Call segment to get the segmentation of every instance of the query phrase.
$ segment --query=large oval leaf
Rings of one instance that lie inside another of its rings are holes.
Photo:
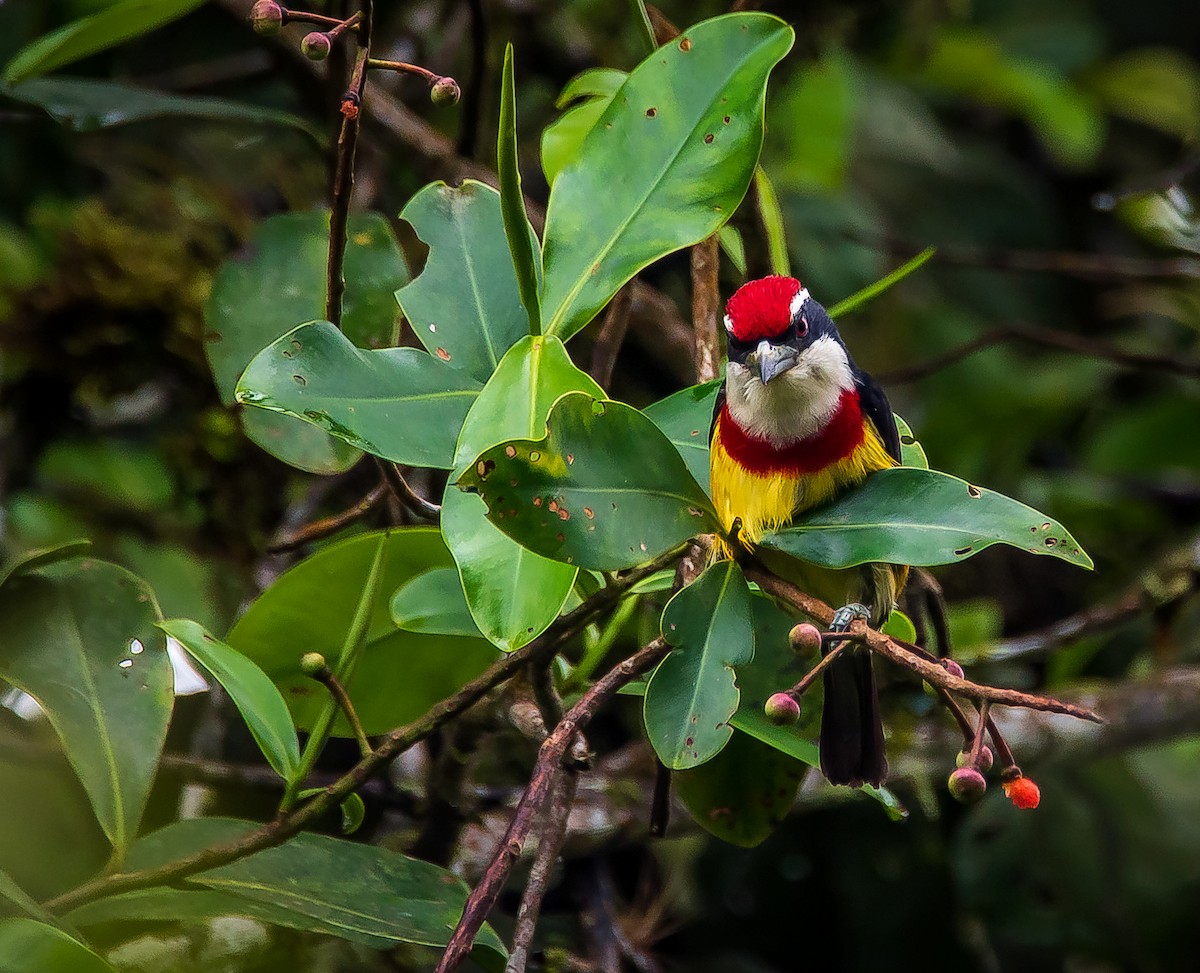
[[[85,945],[54,926],[28,918],[20,917],[0,921],[0,973],[106,973],[115,973],[113,967]]]
[[[733,561],[721,561],[709,567],[702,575],[672,598],[662,614],[662,635],[675,649],[658,665],[647,687],[644,703],[644,718],[648,736],[661,762],[677,771],[701,765],[719,753],[734,732],[728,722],[738,707],[739,695],[734,668],[751,662],[754,652],[751,594],[743,573]]]
[[[244,654],[219,641],[196,622],[184,619],[163,621],[159,627],[182,645],[195,660],[221,684],[238,709],[267,760],[279,775],[290,781],[300,764],[298,741],[287,706],[279,692],[264,672]]]
[[[522,545],[546,557],[597,570],[614,570],[644,563],[698,533],[715,530],[716,521],[707,496],[688,471],[680,455],[657,427],[639,411],[623,403],[597,400],[584,392],[564,395],[551,411],[544,440],[513,440],[484,451],[458,481],[460,486],[480,492],[491,522]]]
[[[826,567],[843,568],[870,562],[885,562],[924,566],[958,562],[998,542],[1036,554],[1053,556],[1091,570],[1092,560],[1063,526],[1023,503],[940,472],[917,468],[899,467],[875,473],[833,503],[798,517],[791,526],[763,539],[762,545]]]
[[[677,449],[695,480],[708,490],[709,484],[709,436],[717,395],[723,384],[723,379],[715,379],[677,392],[645,408],[643,413],[653,421]]]
[[[261,223],[241,251],[221,265],[205,310],[205,348],[222,401],[233,405],[238,379],[255,354],[300,324],[324,317],[329,220],[328,210],[276,215]],[[361,347],[377,348],[394,345],[398,334],[398,316],[392,293],[409,279],[407,267],[392,230],[382,215],[369,213],[350,216],[344,268],[346,284],[342,326],[350,341]],[[292,417],[250,412],[242,418],[247,435],[264,449],[288,463],[313,472],[331,473],[346,469],[360,458],[359,451]]]
[[[100,824],[120,855],[136,832],[166,733],[173,703],[171,667],[163,634],[154,626],[159,617],[152,592],[142,580],[115,565],[89,558],[60,562],[11,578],[0,590],[0,677],[37,699],[62,742],[66,756],[86,789]]]
[[[416,466],[449,468],[462,422],[480,390],[479,384],[470,376],[415,348],[386,348],[373,351],[361,350],[330,322],[318,321],[300,326],[277,340],[253,358],[237,386],[236,397],[241,403],[285,414],[318,426],[348,444],[393,461]]]
[[[425,349],[481,382],[487,381],[508,349],[528,332],[528,322],[507,244],[499,194],[493,188],[471,179],[456,188],[439,181],[423,187],[405,206],[400,215],[430,249],[423,271],[409,284],[396,291],[395,297]],[[536,241],[531,226],[527,233]]]
[[[498,646],[510,652],[538,636],[557,616],[569,594],[578,570],[574,567],[548,559],[516,543],[487,520],[485,504],[476,496],[464,493],[449,484],[443,502],[442,529],[459,569],[468,605],[479,629]],[[558,338],[526,336],[507,353],[466,419],[456,452],[455,471],[461,474],[485,449],[513,438],[544,435],[552,405],[562,394],[573,391],[604,395],[592,379],[574,366]]]
[[[495,649],[482,640],[398,631],[390,618],[390,594],[414,577],[432,569],[454,566],[436,528],[402,528],[389,531],[376,602],[372,605],[362,651],[347,689],[368,734],[381,733],[419,717],[434,703],[451,694],[496,659]],[[339,657],[379,544],[381,532],[370,532],[330,545],[288,570],[252,604],[224,641],[249,657],[278,685],[298,727],[309,729],[329,698],[325,687],[302,674],[298,663],[303,652],[316,651],[333,660]],[[336,721],[334,733],[350,737],[351,731],[343,719]]]
[[[387,948],[401,942],[444,947],[460,916],[469,890],[465,882],[446,869],[384,848],[311,833],[302,833],[281,845],[263,850],[224,866],[194,875],[185,881],[188,888],[216,890],[227,895],[226,910],[239,899],[251,904],[253,915],[259,908],[268,910],[263,918],[290,926],[335,935],[376,948]],[[205,847],[237,838],[260,827],[252,822],[226,818],[203,818],[178,821],[139,840],[130,853],[129,865],[138,868],[154,867],[194,853]],[[495,960],[506,955],[503,944],[492,929],[484,925],[475,944],[493,955],[479,958],[493,968]],[[73,920],[91,923],[116,918],[130,910],[127,902],[122,910],[105,909],[101,902],[72,913]],[[181,918],[191,918],[219,905],[212,899],[193,905],[174,896],[167,910],[149,906],[152,911],[181,910]]]
[[[653,260],[709,236],[732,215],[748,188],[762,143],[765,87],[770,69],[790,50],[794,31],[778,18],[758,13],[737,13],[705,21],[651,55],[634,70],[585,139],[576,160],[556,177],[549,200],[544,240],[543,322],[545,332],[567,339],[585,325],[624,283]]]

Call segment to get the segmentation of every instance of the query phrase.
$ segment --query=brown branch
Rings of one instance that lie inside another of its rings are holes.
[[[923,681],[959,696],[1010,706],[1060,713],[1097,723],[1104,721],[1087,708],[1054,699],[1013,690],[981,685],[952,675],[940,665],[915,653],[911,647],[902,646],[887,636],[858,623],[853,630],[865,634],[865,643],[871,651],[893,663],[918,675]],[[833,619],[833,610],[826,604],[802,591],[794,585],[758,566],[746,565],[745,572],[748,579],[757,583],[767,593],[788,603],[827,628]]]
[[[380,482],[358,502],[351,507],[341,512],[308,524],[284,538],[273,542],[266,547],[267,554],[277,554],[289,552],[307,544],[327,537],[364,518],[377,507],[386,494],[388,489],[385,482]]]
[[[632,285],[628,284],[619,290],[609,304],[594,345],[590,373],[595,382],[607,391],[609,388],[616,361],[627,332],[632,308]]]
[[[622,662],[594,684],[566,714],[541,747],[530,783],[520,801],[495,857],[467,900],[464,911],[436,968],[436,973],[450,973],[458,968],[469,952],[476,936],[520,856],[537,814],[546,802],[562,769],[562,762],[576,734],[587,726],[600,707],[622,687],[657,664],[669,650],[667,643],[659,637]]]
[[[436,521],[440,519],[441,506],[425,499],[415,492],[407,482],[397,465],[387,460],[376,457],[376,461],[391,492],[402,505],[413,513],[426,519]]]
[[[723,331],[721,324],[720,298],[718,281],[719,255],[717,235],[715,234],[691,248],[692,308],[695,349],[694,358],[697,382],[706,382],[718,377],[720,371]]]
[[[307,11],[296,11],[283,8],[283,25],[294,24],[307,24],[329,28],[356,29],[361,18],[360,14],[355,14],[348,21],[343,21],[337,18]]]
[[[1022,325],[1010,325],[983,334],[928,361],[880,374],[878,378],[883,383],[893,385],[918,381],[951,366],[980,351],[998,344],[1018,341],[1092,358],[1109,361],[1124,368],[1149,370],[1192,377],[1200,376],[1200,361],[1179,358],[1172,354],[1149,354],[1127,351],[1111,344],[1056,330]]]

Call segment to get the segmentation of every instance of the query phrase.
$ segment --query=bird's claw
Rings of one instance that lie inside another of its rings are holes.
[[[833,620],[829,627],[830,632],[845,632],[849,630],[851,624],[857,619],[869,620],[871,616],[870,610],[865,606],[859,603],[850,603],[840,608],[835,612]]]

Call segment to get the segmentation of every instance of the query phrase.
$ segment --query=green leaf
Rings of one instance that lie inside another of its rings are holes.
[[[1093,562],[1062,525],[1020,502],[938,471],[898,467],[877,472],[830,504],[796,518],[790,526],[763,539],[762,545],[826,567],[843,568],[874,561],[924,566],[957,562],[999,542],[1036,554],[1053,556],[1091,570]]]
[[[936,248],[928,247],[887,275],[834,305],[828,312],[831,317],[837,317],[855,310],[867,303],[921,267],[935,255]]]
[[[224,402],[233,405],[238,378],[256,354],[299,325],[324,317],[329,220],[328,210],[276,215],[260,223],[242,251],[221,265],[205,310],[205,348],[219,393]],[[393,345],[399,335],[394,290],[408,280],[407,266],[390,226],[380,214],[368,213],[350,216],[345,262],[346,295],[343,304],[343,331],[359,347],[379,348]],[[349,468],[361,455],[359,451],[296,418],[249,409],[242,416],[248,437],[273,455],[299,468],[322,473],[333,473]]]
[[[703,574],[669,601],[662,615],[662,635],[674,648],[655,670],[649,682],[644,701],[644,719],[649,739],[661,762],[675,771],[700,766],[720,752],[734,733],[728,721],[738,708],[739,692],[733,667],[748,664],[754,655],[754,632],[751,619],[751,593],[741,570],[733,561],[721,561],[707,568]]]
[[[58,122],[72,131],[87,132],[161,117],[189,117],[215,121],[244,123],[257,126],[276,125],[296,128],[323,145],[325,136],[304,119],[289,113],[221,98],[184,96],[91,78],[56,77],[31,80],[15,86],[0,85],[0,93],[15,100],[40,107]]]
[[[506,45],[503,66],[497,152],[497,166],[505,231],[523,305],[528,316],[529,334],[536,336],[541,334],[541,318],[539,297],[540,271],[539,267],[540,253],[528,231],[529,224],[522,191],[517,148],[515,85],[513,67],[513,48],[511,43]]]
[[[418,575],[395,592],[390,604],[393,621],[401,629],[416,632],[477,637],[481,634],[470,613],[458,571],[452,568],[440,568]]]
[[[86,554],[91,549],[91,540],[79,539],[56,544],[48,547],[27,552],[15,558],[0,568],[0,587],[12,577],[35,570],[40,567]]]
[[[113,967],[85,945],[54,926],[28,918],[18,917],[0,921],[0,973],[115,973]]]
[[[628,77],[628,72],[606,68],[593,68],[580,74],[567,83],[555,104],[562,110],[575,101],[581,99],[580,103],[566,110],[563,115],[544,129],[541,141],[541,163],[548,184],[553,185],[558,175],[580,152],[584,139],[607,109],[614,95]]]
[[[340,805],[342,813],[341,830],[343,834],[352,834],[360,828],[365,819],[365,803],[359,794],[351,793]]]
[[[430,250],[421,274],[394,294],[418,338],[428,351],[482,383],[488,380],[506,351],[528,332],[528,315],[524,309],[505,234],[500,195],[488,185],[469,179],[457,188],[438,181],[422,188],[405,206],[400,213]],[[531,227],[526,227],[532,243],[535,238]]]
[[[1182,51],[1166,47],[1133,49],[1107,60],[1089,72],[1088,85],[1113,113],[1176,136],[1186,143],[1195,142],[1200,136],[1200,67]]]
[[[113,564],[88,558],[49,565],[11,579],[0,591],[0,676],[38,701],[61,740],[67,757],[83,784],[98,819],[119,857],[136,831],[164,741],[173,703],[172,674],[163,634],[154,626],[159,617],[152,592],[142,580]]]
[[[0,897],[23,912],[33,917],[52,924],[57,922],[56,918],[46,910],[22,888],[17,883],[7,872],[0,870]]]
[[[456,490],[451,481],[443,499],[442,530],[460,571],[467,603],[480,630],[496,645],[509,652],[531,641],[555,619],[569,595],[577,573],[574,567],[546,559],[514,542],[486,519],[486,507],[479,497]],[[577,391],[603,396],[595,381],[575,367],[559,338],[526,336],[507,353],[467,417],[456,449],[455,472],[461,474],[487,449],[512,438],[543,435],[552,404],[566,392]]]
[[[718,241],[722,251],[732,264],[739,275],[744,278],[747,271],[747,266],[744,242],[739,229],[727,223],[718,230]]]
[[[897,414],[893,414],[900,440],[901,448],[901,465],[922,469],[929,469],[928,459],[921,444],[915,437],[908,423]]]
[[[687,388],[655,403],[643,410],[644,414],[653,421],[674,445],[685,462],[693,478],[707,489],[709,482],[709,435],[717,396],[724,379],[716,379],[709,382]]]
[[[544,330],[565,340],[582,328],[626,281],[654,260],[710,236],[730,217],[745,194],[762,142],[765,86],[768,73],[792,46],[793,30],[777,18],[759,13],[737,13],[705,21],[650,56],[635,69],[585,139],[577,156],[554,180],[548,205],[543,254],[545,271],[542,300]]]
[[[652,422],[635,409],[623,403],[597,400],[587,393],[571,393],[560,398],[551,411],[544,440],[512,440],[485,451],[458,481],[460,487],[478,491],[488,509],[488,519],[520,544],[541,555],[596,570],[616,570],[648,561],[694,535],[716,529],[716,520],[707,496],[689,473],[679,454]]]
[[[701,766],[677,773],[673,778],[678,795],[697,823],[705,830],[723,840],[741,847],[754,847],[766,839],[785,818],[793,804],[804,767],[789,756],[742,733],[736,733],[713,759]]]
[[[283,779],[290,780],[299,765],[299,750],[297,738],[287,706],[276,687],[262,670],[242,653],[219,641],[195,622],[183,619],[163,621],[159,627],[182,645],[196,661],[220,683],[237,707],[268,762]]]
[[[387,948],[398,941],[444,947],[460,916],[469,890],[465,882],[446,869],[375,846],[304,832],[281,845],[188,878],[187,884],[221,891],[251,902],[308,918],[309,925],[299,927],[329,933],[376,948]],[[254,823],[225,818],[201,818],[176,822],[140,840],[130,854],[130,867],[151,867],[179,858],[216,843],[234,839],[256,829]],[[502,942],[486,925],[477,938],[477,946],[501,958],[506,954]]]
[[[471,376],[415,348],[385,348],[373,351],[361,350],[330,322],[314,321],[285,334],[253,358],[238,384],[235,395],[239,402],[293,417],[318,426],[345,443],[395,462],[417,466],[449,468],[452,464],[454,445],[466,415],[481,387]]]
[[[766,233],[771,270],[775,275],[790,276],[790,261],[783,218],[775,188],[770,178],[761,165],[755,168],[754,177],[763,226]]]
[[[893,609],[888,618],[879,630],[885,634],[905,642],[915,643],[917,635],[915,627],[908,615],[898,609]]]
[[[436,528],[405,528],[388,531],[385,563],[379,582],[379,595],[370,611],[363,650],[347,689],[368,734],[382,733],[419,717],[434,703],[453,693],[496,659],[495,650],[482,640],[398,631],[390,618],[390,594],[413,578],[432,569],[453,567],[453,562]],[[326,704],[328,690],[300,672],[299,659],[306,651],[320,652],[330,660],[339,658],[383,532],[371,532],[329,545],[287,571],[251,605],[224,640],[256,662],[280,689],[297,726],[308,729]],[[344,737],[353,735],[344,720],[337,721],[334,732]]]
[[[201,5],[204,0],[124,0],[87,17],[69,23],[51,33],[38,38],[20,50],[6,66],[4,79],[11,84],[40,75],[148,32],[185,15]]]

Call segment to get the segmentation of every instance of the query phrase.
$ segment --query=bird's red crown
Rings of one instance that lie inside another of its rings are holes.
[[[788,328],[792,315],[792,302],[802,287],[801,282],[794,278],[774,275],[748,282],[738,289],[729,299],[726,306],[726,327],[737,341],[750,342],[778,337]]]

